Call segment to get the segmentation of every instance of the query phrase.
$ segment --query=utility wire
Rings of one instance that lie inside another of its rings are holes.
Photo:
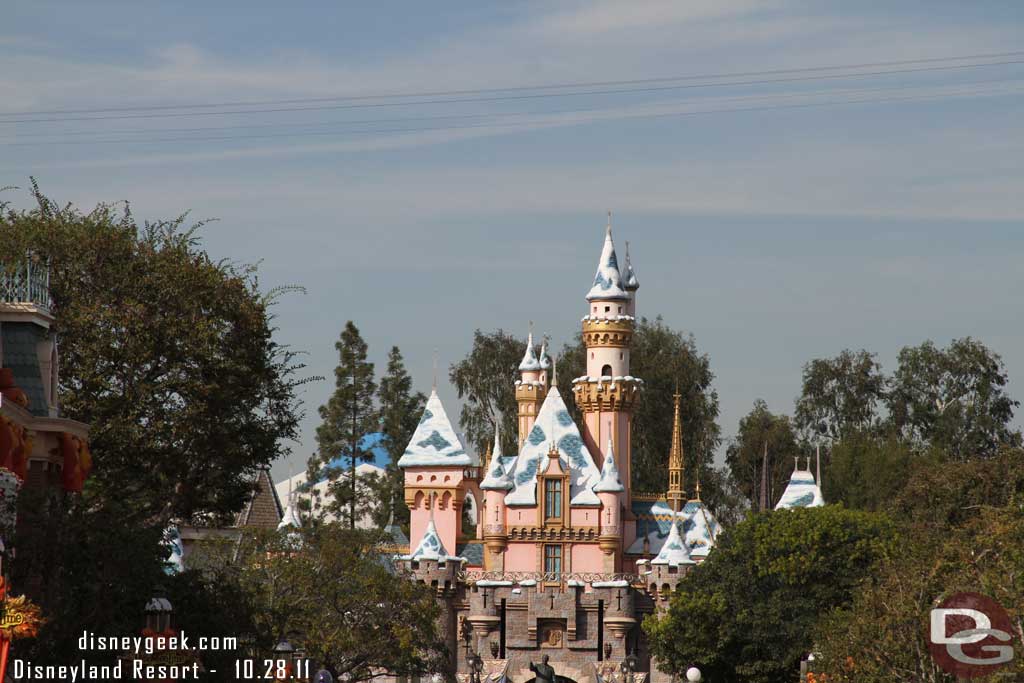
[[[73,141],[61,144],[93,144],[98,141],[104,144],[149,144],[190,141],[221,141],[319,136],[329,136],[406,133],[493,128],[546,128],[602,121],[621,120],[658,119],[724,113],[754,112],[797,109],[855,104],[915,101],[953,97],[974,97],[989,94],[1020,94],[1023,90],[1006,91],[977,89],[973,91],[925,95],[914,95],[872,98],[856,98],[833,101],[747,107],[724,108],[682,112],[669,112],[646,114],[630,114],[613,117],[594,116],[568,120],[528,121],[509,123],[491,122],[454,126],[414,127],[349,131],[315,131],[303,133],[257,134],[230,136],[216,136],[161,138],[146,140],[133,139],[93,141]],[[40,142],[4,143],[5,147],[53,144]]]
[[[972,61],[1024,56],[1024,51],[1004,52],[865,63],[738,72],[724,72],[720,73],[617,80],[568,82],[564,83],[469,89],[404,92],[342,96],[251,101],[228,101],[216,103],[200,103],[56,110],[38,110],[0,113],[0,116],[21,116],[154,111],[199,108],[267,106],[324,102],[359,101],[378,99],[406,99],[428,97],[440,97],[538,90],[554,90],[662,83],[696,80],[720,79],[845,70],[856,70],[957,61]]]
[[[89,143],[126,142],[131,140],[110,140],[110,135],[144,135],[178,133],[233,131],[283,128],[297,124],[277,123],[177,128],[150,128],[104,131],[64,131],[57,134],[51,133],[20,134],[0,138],[0,145],[6,140],[18,141],[19,146],[33,144],[62,144],[66,142],[77,144]],[[615,112],[617,108],[601,107],[481,113],[341,120],[296,125],[298,129],[321,128],[336,126],[371,125],[412,122],[484,119],[490,118],[497,119],[531,116],[548,116],[568,114]],[[714,102],[768,101],[801,98],[912,90],[917,89],[956,86],[908,86],[902,85],[865,88],[822,89],[811,91],[757,95],[733,96],[714,98]],[[700,104],[699,100],[652,101],[632,108],[668,107],[689,104]],[[1022,79],[1012,78],[978,80],[956,85],[987,85],[1003,83],[1020,83]],[[38,142],[28,142],[24,138],[45,138]],[[188,140],[190,137],[179,137],[174,140]],[[74,140],[84,137],[88,140]]]
[[[0,120],[0,124],[139,119],[149,119],[272,113],[392,107],[416,105],[456,104],[472,102],[489,102],[632,93],[720,87],[729,87],[851,78],[861,78],[873,76],[972,69],[1017,64],[1024,64],[1024,59],[972,64],[921,67],[840,74],[805,76],[739,81],[723,81],[708,83],[617,89],[605,89],[559,93],[538,93],[482,97],[450,98],[401,102],[348,104],[258,109],[236,109],[221,111],[146,113],[74,117],[12,119]]]

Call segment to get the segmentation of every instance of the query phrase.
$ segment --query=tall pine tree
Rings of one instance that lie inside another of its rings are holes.
[[[385,436],[384,444],[392,460],[387,467],[387,474],[379,483],[379,499],[381,503],[375,510],[374,517],[378,526],[384,526],[390,519],[404,528],[409,528],[409,509],[404,503],[404,481],[402,471],[397,467],[397,463],[413,434],[426,402],[426,397],[420,392],[412,393],[412,379],[407,372],[402,354],[395,345],[389,352],[386,374],[381,380],[378,393],[380,428]]]
[[[372,461],[372,452],[360,445],[365,435],[378,431],[378,412],[375,407],[376,384],[374,380],[374,365],[367,361],[367,346],[353,322],[348,320],[335,346],[339,354],[339,365],[335,368],[336,390],[327,403],[318,409],[323,421],[316,433],[318,452],[310,462],[310,471],[326,470],[331,498],[325,505],[325,510],[340,519],[347,513],[349,527],[354,528],[359,517],[371,507],[371,500],[367,490],[368,481],[361,481],[356,475],[357,463]],[[340,458],[342,466],[331,465]]]

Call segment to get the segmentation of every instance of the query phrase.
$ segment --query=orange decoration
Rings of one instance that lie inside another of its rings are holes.
[[[62,480],[63,486],[66,491],[73,492],[81,492],[82,488],[83,479],[79,463],[78,452],[78,440],[70,434],[65,432],[61,434],[60,451],[63,457]]]
[[[15,434],[10,424],[5,417],[0,420],[0,467],[8,469],[11,469],[11,459],[12,453],[15,443]]]

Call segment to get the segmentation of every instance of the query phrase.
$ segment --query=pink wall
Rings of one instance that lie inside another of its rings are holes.
[[[533,572],[538,570],[536,547],[533,543],[509,543],[504,555],[505,563],[505,571],[509,572],[518,571],[522,571]]]
[[[571,551],[572,562],[571,567],[572,572],[603,572],[603,555],[598,545],[594,544],[577,544],[572,546]]]
[[[537,507],[513,507],[509,506],[506,509],[507,526],[533,526],[537,524]]]
[[[421,468],[412,467],[404,471],[405,488],[418,489],[441,489],[440,497],[435,501],[434,522],[445,549],[450,553],[454,553],[461,525],[461,504],[466,495],[467,483],[463,481],[463,467],[443,467]],[[413,506],[410,511],[410,553],[420,543],[430,518],[430,500],[418,493]],[[479,507],[482,499],[479,491],[474,485],[471,489]]]
[[[570,519],[572,526],[598,526],[598,521],[600,514],[600,509],[596,507],[582,508],[570,507]]]

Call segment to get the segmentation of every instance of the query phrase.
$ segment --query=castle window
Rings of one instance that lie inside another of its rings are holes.
[[[612,368],[610,364],[606,364],[602,367],[601,374],[604,377],[612,377]]]
[[[559,545],[544,545],[544,569],[545,573],[561,573],[562,561],[562,547]]]
[[[562,481],[558,479],[547,479],[545,482],[545,517],[549,519],[556,519],[561,518],[562,510]]]
[[[618,306],[618,313],[621,314],[622,312],[622,306]]]
[[[610,312],[610,306],[605,306],[605,311],[606,313]]]

